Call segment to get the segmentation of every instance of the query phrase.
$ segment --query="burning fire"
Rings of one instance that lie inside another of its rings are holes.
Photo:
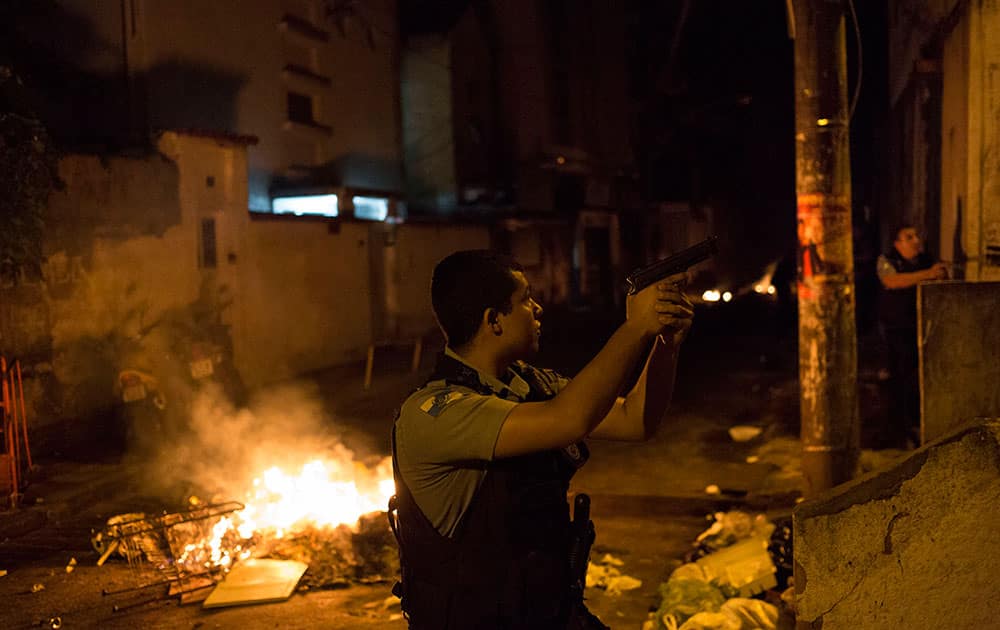
[[[369,469],[359,463],[317,459],[306,462],[297,473],[292,474],[276,466],[267,469],[252,482],[252,488],[242,500],[246,508],[216,521],[206,536],[184,545],[177,562],[188,569],[219,567],[228,568],[235,562],[252,556],[255,545],[264,539],[280,539],[309,528],[335,528],[341,525],[354,527],[363,514],[386,509],[388,499],[394,492],[390,458],[386,458],[373,469]],[[201,504],[199,499],[191,497],[192,505]]]

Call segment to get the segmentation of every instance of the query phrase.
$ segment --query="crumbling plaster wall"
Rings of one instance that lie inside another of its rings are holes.
[[[241,224],[246,222],[246,149],[238,142],[166,132],[160,138],[155,152],[128,156],[66,155],[58,165],[65,187],[49,197],[44,248],[46,259],[41,282],[28,293],[22,287],[19,314],[11,320],[19,330],[5,330],[17,344],[26,375],[25,388],[32,431],[68,421],[57,443],[38,442],[39,450],[58,449],[111,429],[111,409],[116,396],[115,377],[120,369],[132,368],[159,373],[155,358],[163,356],[150,333],[165,314],[182,312],[196,302],[219,299],[219,293],[232,289],[234,274],[223,265],[235,258],[241,236]],[[218,260],[215,268],[206,268],[201,259],[200,220],[209,217],[216,219]],[[222,314],[232,320],[236,309],[229,307]]]
[[[1000,542],[993,525],[1000,516],[1000,419],[963,428],[906,456],[890,467],[834,489],[823,496],[801,504],[793,514],[794,526],[798,627],[824,630],[946,627],[951,628],[996,628],[997,576],[1000,572]]]
[[[51,228],[45,243],[47,259],[43,271],[43,297],[51,340],[51,383],[40,403],[39,421],[87,417],[107,406],[112,393],[119,341],[149,325],[158,313],[178,302],[191,301],[197,296],[196,239],[192,230],[185,228],[184,211],[180,203],[177,166],[157,154],[140,159],[115,157],[103,159],[87,155],[69,155],[60,162],[60,174],[67,188],[52,195],[49,206]]]

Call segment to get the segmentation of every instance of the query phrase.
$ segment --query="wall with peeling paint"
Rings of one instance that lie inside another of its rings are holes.
[[[794,527],[798,623],[800,628],[879,630],[887,628],[987,628],[996,626],[996,579],[1000,572],[1000,541],[995,528],[1000,502],[1000,419],[964,428],[906,456],[888,468],[835,488],[823,496],[799,505],[793,513]]]
[[[162,359],[179,341],[164,331],[199,317],[200,324],[219,325],[225,346],[232,347],[228,329],[235,323],[238,304],[231,299],[236,277],[227,253],[237,251],[246,217],[246,147],[230,141],[167,132],[160,137],[157,152],[142,156],[67,155],[60,161],[60,174],[66,186],[50,197],[44,247],[46,257],[42,283],[4,289],[3,348],[23,361],[33,430],[68,420],[56,445],[37,442],[38,450],[59,449],[76,441],[100,440],[112,431],[116,373],[125,367],[145,370],[164,380],[182,368]],[[202,220],[214,222],[216,258],[211,265],[203,258]]]
[[[165,132],[159,137],[157,154],[131,157],[66,156],[59,167],[67,187],[51,197],[43,283],[4,288],[0,302],[0,350],[23,361],[33,431],[60,422],[63,444],[110,431],[115,375],[125,367],[142,369],[167,382],[186,368],[181,356],[164,363],[163,356],[174,351],[176,325],[201,327],[219,343],[247,386],[271,383],[322,368],[361,360],[376,335],[372,306],[391,292],[395,327],[388,336],[406,342],[435,328],[429,297],[430,274],[437,261],[456,249],[489,247],[490,227],[482,224],[374,224],[370,222],[252,214],[248,212],[247,155],[242,139],[198,132]],[[395,262],[380,286],[370,268],[371,253],[391,252]]]

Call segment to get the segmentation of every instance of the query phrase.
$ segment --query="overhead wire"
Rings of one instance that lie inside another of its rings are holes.
[[[849,114],[848,121],[852,120],[856,109],[860,94],[861,88],[863,69],[863,50],[861,38],[861,33],[854,3],[854,0],[847,0],[848,5],[853,27],[854,28],[857,57],[856,63],[857,69],[855,80],[855,87],[849,108]]]

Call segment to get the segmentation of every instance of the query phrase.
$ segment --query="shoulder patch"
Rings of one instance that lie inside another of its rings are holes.
[[[465,394],[453,390],[439,393],[424,400],[419,406],[420,410],[436,418],[446,407],[464,397]]]

